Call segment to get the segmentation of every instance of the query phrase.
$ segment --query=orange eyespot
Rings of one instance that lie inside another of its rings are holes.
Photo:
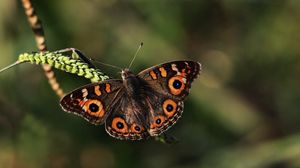
[[[170,99],[168,99],[164,101],[163,104],[163,110],[165,114],[166,114],[168,118],[172,117],[177,110],[177,103],[174,101]]]
[[[162,125],[165,121],[166,120],[165,117],[160,115],[161,116],[156,116],[152,122],[150,126],[151,129],[162,126]]]
[[[183,77],[179,76],[175,76],[171,78],[170,77],[168,84],[168,88],[169,86],[170,92],[174,95],[178,95],[184,90],[185,86],[185,80],[187,80]]]
[[[131,132],[136,133],[140,133],[145,129],[141,126],[136,124],[132,124],[131,129],[130,127],[131,131]]]
[[[83,110],[87,112],[91,115],[97,117],[103,117],[105,113],[105,109],[104,111],[103,106],[101,102],[101,101],[94,99],[90,99],[92,100],[88,100],[84,102],[83,106]],[[82,103],[83,102],[79,103],[82,104]]]
[[[112,124],[112,128],[116,131],[122,133],[127,133],[128,131],[128,127],[125,121],[125,120],[120,117],[117,117],[113,119]]]

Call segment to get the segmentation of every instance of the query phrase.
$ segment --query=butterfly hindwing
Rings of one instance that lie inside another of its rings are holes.
[[[122,95],[118,95],[123,98],[121,98],[112,106],[111,107],[111,114],[107,117],[105,125],[106,131],[112,136],[118,139],[122,139],[139,140],[149,137],[148,128],[149,126],[146,121],[147,113],[147,111],[145,107],[142,102],[136,101],[132,101],[126,93],[125,91]]]
[[[110,104],[114,102],[114,100],[120,91],[122,87],[122,80],[109,80],[101,82],[90,84],[77,89],[63,97],[60,104],[64,111],[78,115],[82,117],[86,120],[94,124],[103,124],[110,111]]]
[[[149,92],[148,92],[145,100],[148,107],[147,110],[147,122],[149,126],[148,131],[151,136],[155,136],[159,135],[164,132],[177,122],[178,119],[180,118],[183,111],[183,101],[178,100],[174,99],[173,98],[166,95],[163,95],[158,92],[154,90],[149,89]]]

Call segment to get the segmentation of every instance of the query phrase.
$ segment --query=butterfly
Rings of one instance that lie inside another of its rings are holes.
[[[113,137],[123,140],[139,140],[160,135],[173,126],[182,115],[184,106],[184,101],[190,91],[191,84],[196,77],[200,74],[201,66],[200,62],[188,61],[174,61],[151,67],[142,71],[136,75],[128,69],[123,69],[121,73],[122,79],[111,79],[96,83],[89,84],[72,91],[61,99],[60,104],[64,111],[75,114],[82,117],[89,122],[96,125],[105,124],[106,132]]]

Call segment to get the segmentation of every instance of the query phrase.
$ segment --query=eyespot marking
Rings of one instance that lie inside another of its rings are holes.
[[[178,95],[184,90],[186,81],[186,78],[185,78],[181,76],[175,76],[171,78],[170,78],[168,82],[168,86],[170,90],[170,92],[174,95]]]
[[[116,132],[123,133],[128,133],[128,126],[125,121],[125,120],[120,117],[115,117],[112,122],[111,128],[112,127]]]
[[[145,130],[144,129],[142,126],[136,124],[132,124],[131,129],[130,127],[131,132],[136,133],[140,133]]]
[[[174,101],[170,99],[168,99],[164,101],[163,104],[163,109],[164,113],[168,118],[172,117],[177,110],[177,103]]]
[[[176,89],[180,89],[182,85],[182,82],[180,80],[176,79],[175,79],[172,86]]]
[[[82,109],[90,115],[96,117],[103,117],[105,113],[105,111],[103,107],[103,105],[100,100],[95,99],[91,99],[89,100],[84,100],[80,102],[80,104],[82,107]]]
[[[89,110],[94,113],[98,111],[99,110],[99,106],[97,104],[93,103],[92,102],[89,106]]]
[[[164,116],[160,115],[158,116],[156,116],[153,120],[150,126],[150,129],[153,129],[157,127],[161,127],[164,122],[165,122],[166,118]]]

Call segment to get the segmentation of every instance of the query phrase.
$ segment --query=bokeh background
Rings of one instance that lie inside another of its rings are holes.
[[[44,25],[48,47],[52,51],[74,46],[81,50],[88,56],[102,62],[122,67],[127,67],[140,42],[145,42],[131,70],[137,73],[150,66],[171,60],[186,59],[200,61],[203,66],[203,71],[199,79],[195,81],[185,105],[183,116],[167,133],[178,138],[180,142],[172,145],[164,144],[158,141],[150,140],[137,142],[121,141],[111,138],[105,131],[103,126],[95,126],[76,116],[63,112],[59,105],[59,99],[51,89],[40,66],[28,64],[19,65],[0,74],[0,167],[10,168],[71,167],[94,168],[111,167],[178,168],[293,168],[300,167],[300,65],[300,0],[247,0],[243,1],[227,0],[175,0],[157,1],[136,0],[130,1],[120,0],[59,0],[43,1],[33,0],[33,4]],[[29,26],[20,1],[14,0],[0,0],[0,67],[6,66],[14,62],[20,53],[37,51],[33,34]],[[66,93],[90,81],[56,70],[58,79]],[[97,65],[105,72],[113,77],[119,77],[119,73],[114,69]]]

